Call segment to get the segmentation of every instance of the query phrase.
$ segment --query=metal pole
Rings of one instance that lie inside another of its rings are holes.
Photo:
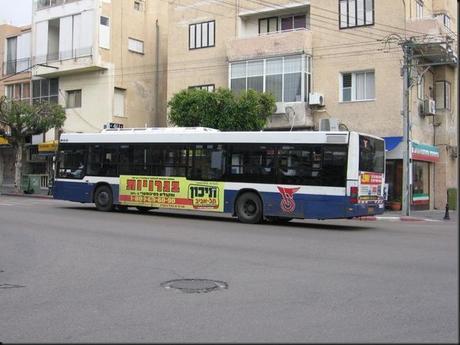
[[[403,141],[404,145],[403,160],[403,179],[402,202],[402,211],[403,215],[410,216],[411,183],[410,172],[411,174],[410,164],[411,166],[410,157],[410,134],[409,136],[410,128],[409,106],[410,74],[410,63],[412,59],[412,50],[410,46],[410,41],[405,40],[403,44],[404,59],[403,74]]]

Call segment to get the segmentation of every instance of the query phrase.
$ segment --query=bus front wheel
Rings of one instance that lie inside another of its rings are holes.
[[[258,223],[262,220],[263,214],[263,207],[262,202],[260,198],[256,193],[250,192],[246,192],[238,197],[236,204],[236,213],[238,220],[243,223],[247,223],[254,224]]]
[[[99,211],[103,211],[105,212],[110,211],[114,208],[113,201],[113,196],[111,188],[108,186],[104,185],[97,188],[95,194],[95,203],[96,207]]]

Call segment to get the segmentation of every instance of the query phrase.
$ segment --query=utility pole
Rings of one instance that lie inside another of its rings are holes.
[[[405,40],[402,45],[404,55],[403,76],[403,141],[404,145],[403,160],[403,177],[402,200],[402,213],[407,216],[410,216],[411,191],[411,184],[412,180],[411,175],[412,171],[410,136],[411,127],[409,109],[409,99],[411,83],[411,70],[413,55],[413,48],[411,40]]]

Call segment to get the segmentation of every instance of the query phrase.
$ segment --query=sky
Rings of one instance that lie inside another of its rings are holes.
[[[32,4],[33,0],[0,0],[0,24],[5,23],[17,26],[31,25],[32,8]]]

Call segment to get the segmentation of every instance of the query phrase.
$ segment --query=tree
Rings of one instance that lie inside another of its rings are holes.
[[[23,160],[26,138],[32,135],[44,133],[53,128],[58,128],[62,127],[66,118],[65,111],[61,105],[44,102],[33,104],[27,102],[8,99],[5,97],[0,97],[0,124],[5,125],[10,128],[10,135],[8,139],[16,151],[15,168],[15,189],[20,192],[20,187],[22,174]]]
[[[257,131],[264,128],[270,115],[275,111],[276,106],[274,97],[270,94],[258,92],[254,90],[243,91],[238,96],[228,89],[220,88],[213,92],[209,92],[205,90],[195,89],[183,90],[173,96],[168,104],[170,108],[170,113],[169,118],[172,124],[181,127],[196,127],[200,126],[213,128],[225,131]]]

